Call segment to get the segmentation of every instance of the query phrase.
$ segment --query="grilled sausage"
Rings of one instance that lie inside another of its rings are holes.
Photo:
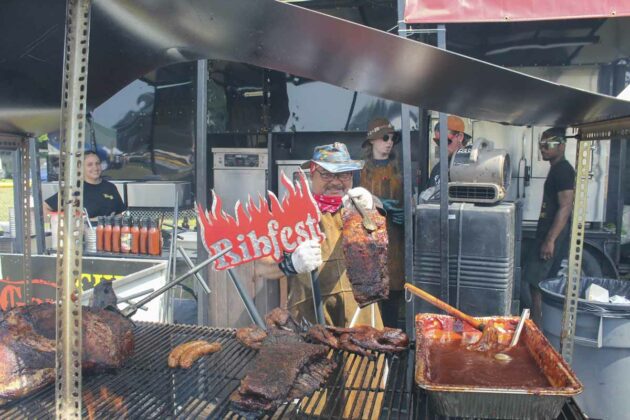
[[[206,343],[200,344],[187,348],[183,355],[181,357],[179,363],[181,367],[185,369],[189,369],[194,363],[197,360],[202,356],[208,354],[220,351],[222,348],[221,344],[217,342],[210,343]]]
[[[180,359],[186,350],[187,350],[193,346],[200,344],[207,344],[207,342],[203,340],[195,340],[197,341],[192,341],[181,344],[175,347],[170,353],[168,357],[168,366],[171,368],[176,368],[179,364]]]

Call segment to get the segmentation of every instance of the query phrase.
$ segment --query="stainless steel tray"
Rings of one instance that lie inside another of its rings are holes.
[[[531,320],[527,321],[521,337],[525,342],[530,352],[552,386],[544,388],[521,387],[497,388],[465,385],[446,385],[433,383],[427,376],[428,360],[428,348],[432,340],[424,334],[423,327],[424,321],[437,319],[444,325],[452,327],[454,323],[451,316],[432,314],[417,314],[416,319],[416,365],[415,376],[416,384],[425,390],[434,409],[437,413],[443,416],[512,419],[552,419],[557,417],[567,399],[578,394],[583,390],[583,386],[574,373]],[[513,320],[518,318],[512,317],[488,317],[481,320]]]

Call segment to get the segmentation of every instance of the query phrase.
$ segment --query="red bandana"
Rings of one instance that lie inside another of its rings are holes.
[[[319,208],[322,213],[334,213],[341,207],[342,203],[342,196],[331,196],[316,194],[314,194],[314,198],[317,203]]]

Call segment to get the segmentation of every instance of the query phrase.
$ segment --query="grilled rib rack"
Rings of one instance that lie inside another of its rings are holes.
[[[238,419],[242,417],[230,410],[229,396],[238,386],[256,352],[241,345],[234,337],[234,330],[192,326],[148,323],[137,323],[135,330],[136,349],[134,355],[123,367],[114,372],[83,377],[83,418],[131,418],[154,419],[187,418]],[[338,361],[339,366],[330,376],[323,390],[299,401],[282,405],[269,419],[294,418],[340,418],[343,412],[352,412],[355,418],[410,419],[415,418],[439,419],[431,413],[425,395],[413,393],[413,350],[398,356],[378,354],[376,360],[370,361],[366,357],[335,351],[332,356]],[[18,419],[22,418],[51,419],[55,417],[54,387],[50,386],[37,393],[0,407],[0,419]],[[167,368],[168,353],[180,343],[196,339],[221,342],[224,348],[219,352],[202,358],[189,370]],[[560,418],[564,420],[584,418],[574,405],[567,404]],[[355,396],[376,395],[382,396],[382,403],[378,404],[374,398],[346,397],[351,390]],[[317,415],[308,416],[302,409],[316,406],[323,408]],[[356,372],[343,381],[343,371]]]

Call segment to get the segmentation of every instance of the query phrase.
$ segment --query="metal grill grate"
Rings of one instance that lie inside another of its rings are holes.
[[[83,418],[130,418],[155,419],[224,418],[236,420],[244,418],[229,409],[229,396],[238,386],[256,352],[243,346],[235,340],[233,330],[191,326],[145,323],[138,323],[135,331],[136,351],[125,367],[115,372],[83,377]],[[379,354],[375,361],[336,350],[332,355],[340,363],[322,390],[315,392],[311,397],[282,405],[273,415],[264,418],[271,420],[288,418],[341,419],[343,411],[353,413],[352,418],[379,418],[385,420],[395,420],[419,418],[430,420],[447,420],[432,412],[426,396],[422,391],[415,393],[413,365],[414,348],[399,356]],[[0,407],[0,419],[18,419],[23,418],[54,419],[54,387],[49,387],[24,399]],[[166,366],[167,354],[178,344],[196,339],[222,342],[222,351],[202,358],[190,370],[170,369]],[[572,400],[563,407],[559,420],[581,420],[586,418]],[[305,413],[316,406],[321,410],[311,416]],[[364,398],[368,393],[378,396],[380,400]],[[356,372],[344,380],[343,371]],[[354,397],[347,397],[354,390]]]
[[[149,419],[180,418],[221,418],[238,419],[243,417],[230,411],[229,396],[238,386],[256,352],[243,346],[235,340],[233,330],[191,326],[139,323],[135,329],[136,352],[123,368],[115,372],[83,377],[83,418],[136,418]],[[351,412],[355,418],[369,418],[382,407],[386,412],[395,414],[389,418],[407,418],[411,402],[410,394],[393,389],[385,390],[385,378],[389,375],[392,386],[401,387],[407,367],[407,358],[379,354],[375,361],[336,350],[332,355],[338,362],[338,367],[330,376],[323,390],[316,391],[311,397],[283,405],[268,419],[291,418],[340,418],[343,412]],[[36,418],[41,419],[54,418],[54,390],[51,386],[33,395],[0,407],[0,419]],[[189,370],[167,368],[166,361],[170,350],[180,343],[196,339],[222,342],[222,351],[202,358]],[[304,412],[313,412],[317,406],[317,414],[308,415]],[[380,398],[363,398],[370,394]],[[346,377],[345,372],[353,372]]]

